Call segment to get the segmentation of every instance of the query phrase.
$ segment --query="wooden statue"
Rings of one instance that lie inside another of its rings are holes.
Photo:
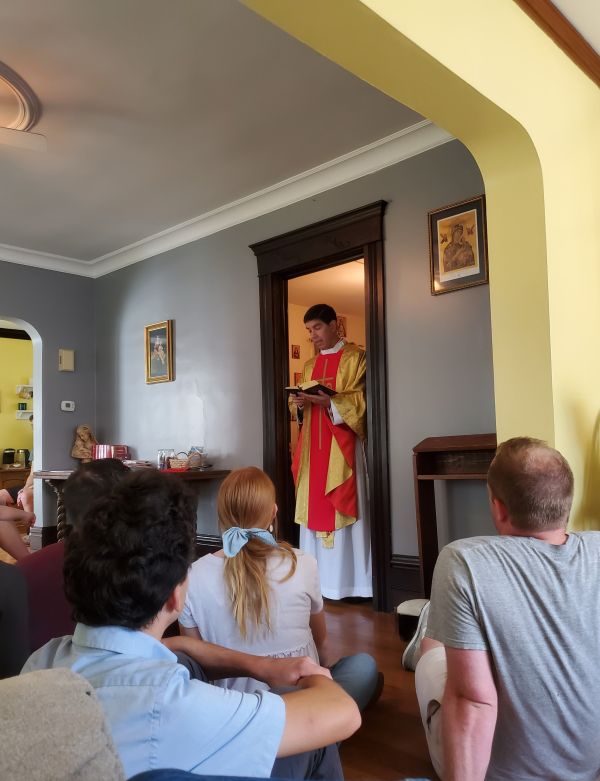
[[[75,438],[71,452],[71,456],[78,459],[83,463],[89,463],[92,459],[92,448],[97,442],[90,427],[85,424],[77,426],[75,434]]]

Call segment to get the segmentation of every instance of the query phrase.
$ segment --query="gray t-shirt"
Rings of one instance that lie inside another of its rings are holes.
[[[450,647],[490,651],[498,694],[498,716],[487,780],[592,781],[600,776],[600,532],[570,533],[565,545],[552,545],[530,537],[477,537],[453,542],[442,550],[435,568],[430,611],[426,634]]]

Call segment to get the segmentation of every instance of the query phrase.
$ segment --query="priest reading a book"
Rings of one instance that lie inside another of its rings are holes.
[[[332,599],[372,596],[370,532],[366,511],[366,472],[363,444],[366,432],[365,376],[366,362],[364,350],[339,338],[336,311],[328,304],[317,304],[308,309],[304,317],[304,322],[311,340],[319,353],[304,364],[301,382],[296,387],[286,389],[290,394],[290,405],[296,405],[300,431],[292,466],[296,490],[295,522],[300,524],[300,548],[314,556],[318,561],[323,596]]]

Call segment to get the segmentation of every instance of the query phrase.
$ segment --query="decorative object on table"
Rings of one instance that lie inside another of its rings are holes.
[[[6,448],[3,450],[2,461],[2,465],[10,465],[14,464],[15,458],[15,448]]]
[[[86,424],[82,424],[76,427],[75,438],[71,452],[71,457],[78,459],[83,463],[89,463],[92,459],[92,450],[93,446],[98,444],[90,427]]]
[[[157,465],[159,470],[165,470],[169,468],[170,464],[170,460],[175,457],[175,450],[170,448],[160,449],[158,452],[157,461]]]
[[[187,452],[182,451],[173,456],[168,459],[168,464],[167,471],[187,471],[189,467],[189,461]]]
[[[204,446],[190,446],[190,449],[188,453],[188,462],[189,468],[194,470],[202,468],[206,461],[206,450]]]
[[[487,283],[488,277],[487,242],[485,196],[481,195],[475,198],[431,211],[428,215],[431,276],[431,294],[435,295]]]
[[[172,319],[149,325],[145,327],[145,371],[147,384],[172,381],[174,379],[173,370]]]
[[[131,469],[156,469],[156,464],[148,460],[142,459],[126,459],[122,462]]]
[[[15,457],[15,464],[19,464],[21,467],[26,468],[30,466],[30,450],[26,448],[20,448],[16,450]]]
[[[291,358],[294,359],[300,359],[300,345],[291,344]]]
[[[302,379],[302,372],[294,372],[294,385],[298,385],[301,383]]]
[[[95,460],[107,458],[115,458],[124,461],[129,458],[129,447],[125,445],[96,444],[92,446],[92,459]]]

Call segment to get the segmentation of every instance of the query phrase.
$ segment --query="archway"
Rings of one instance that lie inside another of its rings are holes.
[[[449,15],[444,0],[396,2],[392,0],[339,0],[324,4],[316,0],[243,0],[245,4],[336,63],[447,129],[468,147],[482,171],[487,198],[496,412],[499,439],[525,433],[545,438],[565,452],[578,477],[597,462],[593,434],[598,413],[596,392],[600,379],[600,366],[588,358],[596,352],[596,335],[600,330],[600,276],[592,231],[600,210],[600,152],[596,141],[600,127],[600,91],[514,3],[492,0],[483,4],[456,0]],[[600,489],[576,479],[575,522],[577,526],[596,526],[600,508]],[[547,94],[548,74],[552,74],[552,95]]]
[[[43,428],[42,424],[43,406],[42,340],[38,331],[29,323],[21,319],[2,313],[1,319],[10,323],[20,330],[25,331],[31,340],[33,349],[33,433],[34,458],[37,451],[38,457],[38,463],[41,456],[43,443]],[[34,484],[34,501],[36,516],[36,522],[31,531],[32,548],[36,549],[41,547],[42,530],[44,519],[44,502],[42,481],[36,480]]]

